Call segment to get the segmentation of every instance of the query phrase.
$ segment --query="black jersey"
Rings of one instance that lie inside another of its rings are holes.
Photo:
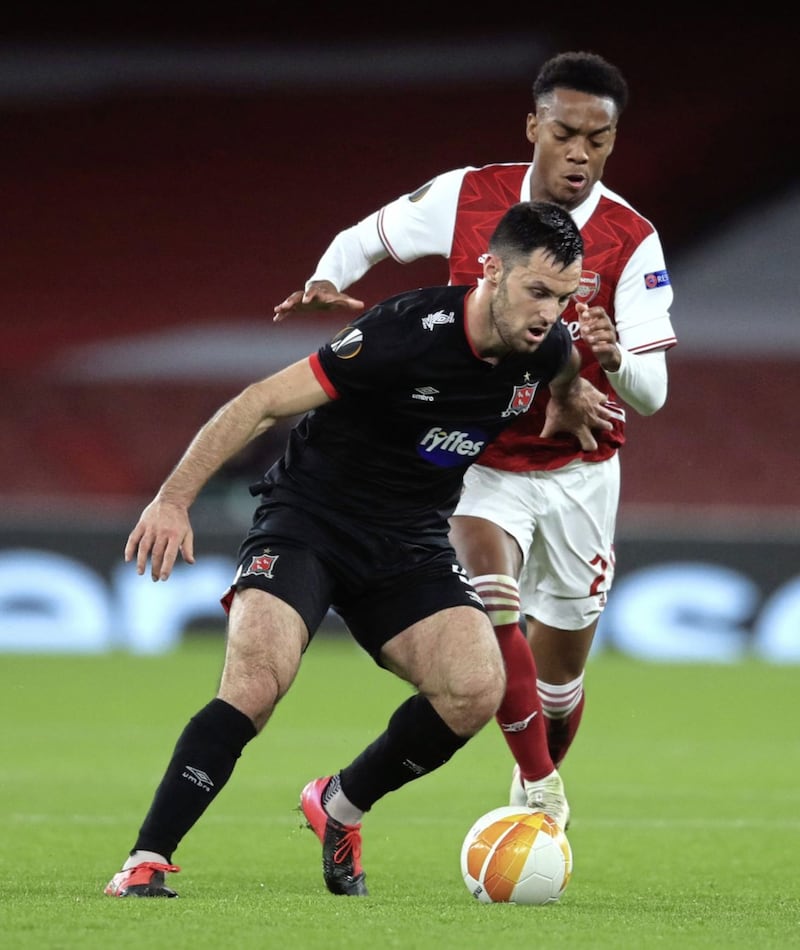
[[[510,354],[494,366],[478,356],[472,346],[465,326],[465,300],[472,287],[446,286],[406,292],[382,302],[353,321],[310,357],[313,369],[333,401],[306,414],[291,431],[285,454],[251,490],[264,493],[266,502],[297,504],[331,521],[359,519],[365,526],[406,538],[447,533],[447,521],[458,500],[463,474],[497,434],[531,407],[539,387],[547,384],[566,365],[572,345],[567,329],[558,321],[534,354]]]

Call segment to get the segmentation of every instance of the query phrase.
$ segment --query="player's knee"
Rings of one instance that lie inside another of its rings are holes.
[[[456,734],[465,737],[470,737],[476,734],[493,719],[503,698],[503,691],[496,689],[496,683],[487,683],[485,689],[455,697],[450,697],[445,706],[441,711],[442,717]]]
[[[520,616],[520,595],[518,581],[510,575],[498,574],[486,574],[471,579],[472,586],[481,598],[493,627],[500,627],[518,623]]]
[[[472,670],[464,693],[467,715],[473,722],[475,732],[493,718],[504,698],[506,687],[506,672],[502,656],[495,641],[492,645],[491,653],[487,655],[482,667]]]
[[[504,697],[506,684],[505,669],[496,641],[492,637],[492,642],[487,644],[484,651],[468,664],[461,664],[449,679],[446,690],[441,693],[437,705],[443,717],[453,731],[462,736],[472,736],[492,720]]]
[[[505,695],[506,682],[505,671],[502,662],[498,665],[488,668],[478,682],[472,683],[473,687],[467,698],[467,710],[474,723],[474,731],[477,731],[494,717]]]

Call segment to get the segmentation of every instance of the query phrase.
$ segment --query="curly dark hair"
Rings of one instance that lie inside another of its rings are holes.
[[[618,115],[622,113],[628,102],[628,88],[627,83],[619,69],[599,55],[591,52],[579,51],[572,51],[558,54],[545,62],[540,69],[532,86],[534,103],[538,105],[539,100],[557,88],[567,88],[592,95],[611,98],[615,104]]]

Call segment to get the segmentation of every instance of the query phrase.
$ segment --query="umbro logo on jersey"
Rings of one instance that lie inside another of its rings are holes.
[[[451,324],[455,322],[455,317],[453,312],[447,313],[441,310],[422,318],[422,325],[424,329],[431,330],[437,325]]]
[[[425,386],[423,387],[417,387],[412,395],[412,399],[414,399],[431,402],[434,402],[434,396],[439,393],[439,390],[430,386]]]

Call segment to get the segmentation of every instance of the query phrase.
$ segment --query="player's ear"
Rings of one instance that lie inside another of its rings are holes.
[[[536,140],[536,135],[538,127],[537,117],[534,111],[528,114],[526,124],[526,137],[531,144],[535,144]]]
[[[497,285],[501,279],[503,270],[502,266],[502,262],[499,257],[488,252],[484,257],[483,265],[484,277],[488,281],[493,285]]]

